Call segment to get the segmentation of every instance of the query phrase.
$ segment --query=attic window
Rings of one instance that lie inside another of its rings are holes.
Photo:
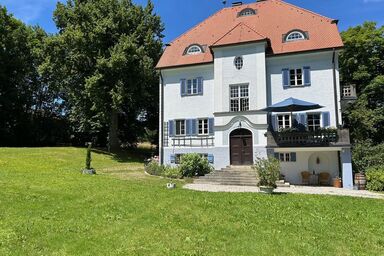
[[[285,41],[288,42],[296,41],[300,40],[304,40],[307,39],[304,33],[300,31],[294,31],[290,32],[285,38]]]
[[[245,8],[247,9],[244,9],[238,13],[238,17],[249,16],[255,15],[256,13],[256,11],[255,10],[250,8]]]
[[[196,45],[192,45],[187,48],[185,54],[188,55],[192,55],[199,54],[203,52],[202,47],[199,47],[201,46],[194,44]]]

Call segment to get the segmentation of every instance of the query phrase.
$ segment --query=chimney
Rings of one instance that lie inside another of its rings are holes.
[[[240,1],[237,2],[234,2],[232,3],[232,7],[239,6],[240,6],[244,3]]]

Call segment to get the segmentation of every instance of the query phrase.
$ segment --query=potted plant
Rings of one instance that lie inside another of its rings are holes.
[[[90,143],[87,143],[87,147],[86,160],[86,167],[82,171],[83,174],[88,174],[92,175],[96,174],[96,170],[91,167],[91,162],[92,160],[91,155],[92,143],[88,142]]]
[[[333,179],[333,187],[338,188],[342,188],[342,181],[340,177],[337,177]]]
[[[253,166],[253,169],[255,169],[259,181],[258,183],[261,192],[269,194],[273,193],[273,192],[276,187],[276,181],[278,181],[280,176],[280,161],[275,158],[269,157],[271,158],[263,158],[257,157],[255,162]]]

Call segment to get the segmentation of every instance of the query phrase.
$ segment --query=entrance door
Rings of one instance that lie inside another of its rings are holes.
[[[238,129],[233,131],[230,135],[230,155],[231,165],[252,165],[253,163],[253,147],[252,134],[249,130],[243,129]]]

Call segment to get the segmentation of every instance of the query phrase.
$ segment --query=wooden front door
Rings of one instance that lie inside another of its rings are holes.
[[[230,134],[230,155],[231,165],[252,165],[253,163],[253,151],[252,134],[249,130],[243,129],[237,129]]]

